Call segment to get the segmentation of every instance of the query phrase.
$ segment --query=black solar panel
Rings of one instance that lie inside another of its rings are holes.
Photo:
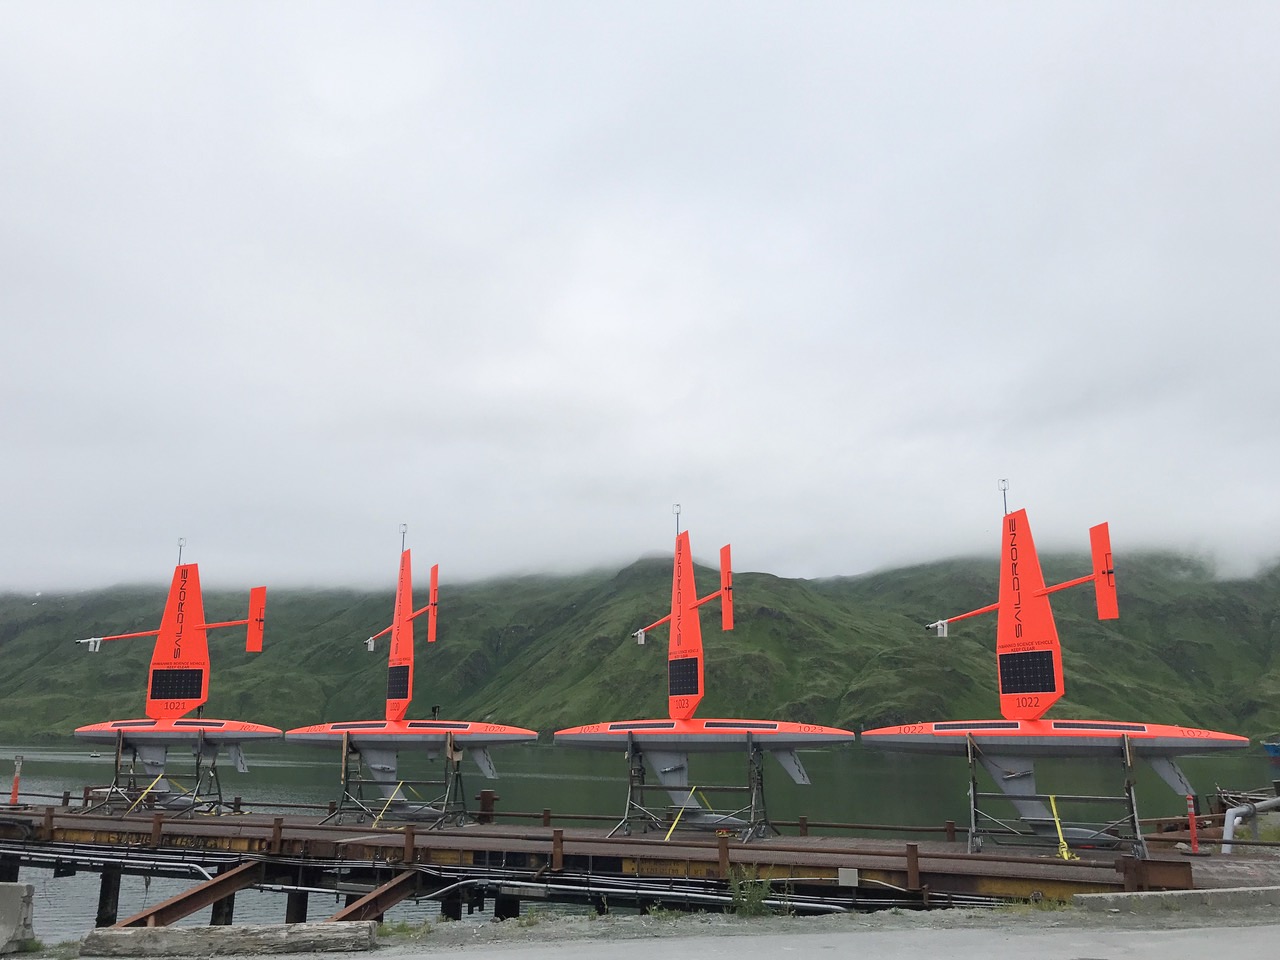
[[[1147,728],[1145,724],[1112,722],[1072,721],[1055,721],[1053,725],[1054,729],[1071,730],[1098,730],[1132,732],[1146,732]]]
[[[1054,651],[1050,650],[1035,651],[1000,655],[998,659],[999,667],[1000,690],[1002,694],[1043,693],[1056,691],[1056,685],[1054,663]]]
[[[409,679],[410,667],[406,665],[390,667],[388,671],[387,700],[394,700],[408,699],[409,695]]]
[[[204,676],[203,669],[172,669],[160,668],[152,671],[151,677],[150,698],[161,700],[178,700],[197,699],[201,696]]]
[[[700,694],[698,675],[699,661],[697,657],[669,660],[669,696],[694,696]]]

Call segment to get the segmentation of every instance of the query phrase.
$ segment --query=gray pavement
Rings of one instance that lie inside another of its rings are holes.
[[[429,940],[377,952],[379,957],[413,957],[460,952],[469,960],[574,960],[607,956],[609,960],[651,960],[658,953],[666,960],[764,960],[791,957],[870,957],[879,960],[913,960],[917,958],[945,958],[949,960],[991,960],[995,956],[1050,960],[1173,960],[1214,957],[1226,947],[1236,956],[1270,956],[1280,938],[1280,924],[1223,929],[1217,927],[1161,930],[1028,928],[855,930],[806,934],[729,934],[650,940],[601,941],[479,945],[471,947],[445,946],[433,951]]]

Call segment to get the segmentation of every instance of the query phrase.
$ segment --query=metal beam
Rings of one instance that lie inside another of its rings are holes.
[[[241,864],[170,899],[117,923],[115,927],[145,927],[166,926],[235,893],[240,890],[262,882],[266,874],[266,863],[259,861],[251,861]]]
[[[347,906],[329,918],[326,922],[353,921],[376,919],[382,916],[387,910],[418,892],[420,888],[421,872],[414,870],[407,870],[399,873],[396,877]]]

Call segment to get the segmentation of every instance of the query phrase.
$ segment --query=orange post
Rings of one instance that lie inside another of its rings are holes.
[[[23,760],[22,755],[15,755],[14,761],[15,766],[9,803],[12,807],[18,805],[20,782],[20,773]]]
[[[1198,837],[1197,830],[1197,817],[1195,807],[1195,799],[1193,795],[1186,795],[1190,840],[1191,851],[1193,855],[1199,853]]]

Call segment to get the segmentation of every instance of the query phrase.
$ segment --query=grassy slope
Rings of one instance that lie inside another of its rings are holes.
[[[736,630],[722,635],[715,603],[703,612],[708,692],[699,715],[806,720],[853,728],[918,719],[995,716],[993,617],[974,618],[941,640],[924,631],[922,623],[994,600],[996,562],[958,560],[852,578],[797,582],[759,573],[735,577]],[[619,571],[442,586],[439,643],[428,649],[420,629],[414,714],[426,717],[435,703],[449,716],[517,723],[546,731],[581,722],[664,715],[665,628],[640,647],[628,635],[666,613],[670,586],[669,561],[645,559]],[[1252,580],[1220,581],[1195,561],[1162,554],[1123,557],[1120,567],[1121,621],[1098,623],[1088,588],[1057,595],[1054,608],[1066,649],[1067,695],[1053,715],[1182,722],[1257,735],[1280,729],[1280,567]],[[210,716],[233,716],[281,726],[380,716],[385,680],[385,640],[371,656],[360,641],[386,625],[392,606],[391,592],[274,591],[269,595],[266,650],[257,656],[244,653],[242,633],[234,629],[213,634]],[[121,588],[58,596],[0,598],[0,738],[66,734],[79,724],[141,714],[150,639],[115,642],[95,656],[70,642],[79,637],[155,627],[164,602],[163,591]],[[206,593],[206,612],[212,620],[243,616],[244,596]],[[1088,569],[1085,557],[1052,557],[1044,562],[1049,580],[1066,579]],[[713,589],[714,572],[698,570],[703,590]]]

